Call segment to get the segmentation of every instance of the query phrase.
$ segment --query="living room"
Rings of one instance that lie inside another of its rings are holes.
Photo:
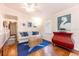
[[[0,55],[3,56],[79,56],[79,26],[78,28],[79,22],[78,24],[79,15],[78,17],[79,13],[78,11],[79,9],[79,3],[1,3],[0,6],[0,37],[1,38],[0,43]]]

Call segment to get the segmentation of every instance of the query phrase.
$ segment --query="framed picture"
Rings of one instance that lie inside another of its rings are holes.
[[[8,25],[7,21],[3,21],[3,25],[4,29],[6,27],[8,27]]]
[[[32,27],[32,22],[28,22],[28,27]]]
[[[57,24],[58,30],[63,31],[70,31],[71,29],[71,14],[69,14],[67,15],[61,16],[56,19],[58,20],[57,22],[58,26]]]
[[[21,25],[26,26],[26,24],[24,23]]]

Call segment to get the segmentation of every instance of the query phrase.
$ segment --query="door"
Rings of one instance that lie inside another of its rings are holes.
[[[51,20],[46,20],[44,26],[44,34],[43,35],[44,39],[46,39],[50,41],[52,40],[50,40],[52,36],[52,29]]]
[[[46,20],[45,23],[45,33],[47,34],[51,34],[52,32],[51,21],[52,20]]]
[[[17,34],[16,27],[17,29],[16,22],[10,22],[9,27],[10,31],[10,35],[16,35]]]

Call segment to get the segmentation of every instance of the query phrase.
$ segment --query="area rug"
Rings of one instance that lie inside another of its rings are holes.
[[[17,47],[18,56],[27,56],[31,53],[36,51],[49,45],[50,44],[52,43],[46,40],[42,40],[44,41],[40,44],[36,46],[35,46],[32,48],[29,47],[28,43],[25,42],[21,43],[18,44]]]

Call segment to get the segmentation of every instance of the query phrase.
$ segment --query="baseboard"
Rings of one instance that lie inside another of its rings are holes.
[[[72,52],[78,55],[79,55],[79,51],[74,49],[73,48]]]

